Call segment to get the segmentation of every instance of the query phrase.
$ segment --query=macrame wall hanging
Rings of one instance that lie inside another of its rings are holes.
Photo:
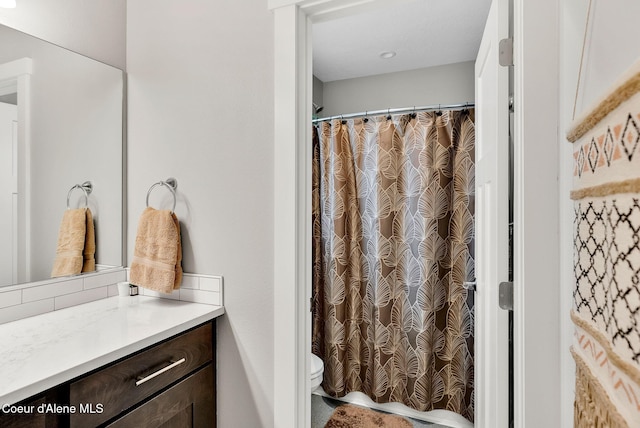
[[[574,406],[574,427],[640,427],[640,61],[638,61],[592,109],[576,120],[566,138],[573,144],[573,187],[571,198],[574,202],[574,304],[571,317],[575,327],[575,336],[571,351],[576,363],[576,398]]]

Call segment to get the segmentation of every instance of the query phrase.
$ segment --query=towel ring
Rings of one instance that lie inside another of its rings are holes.
[[[70,199],[72,192],[76,189],[80,189],[82,190],[84,194],[85,204],[84,208],[88,208],[88,195],[92,193],[93,186],[91,182],[90,181],[86,181],[83,183],[74,185],[69,191],[67,197],[67,209],[70,209]]]
[[[176,207],[176,198],[177,180],[174,178],[168,178],[167,180],[154,183],[149,189],[147,193],[146,200],[146,206],[149,207],[149,197],[153,189],[158,186],[163,186],[167,188],[171,193],[173,197],[173,207],[171,211],[174,212]]]

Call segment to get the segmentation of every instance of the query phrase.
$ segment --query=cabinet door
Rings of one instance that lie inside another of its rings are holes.
[[[0,427],[5,428],[55,428],[65,425],[62,421],[65,420],[65,416],[42,411],[39,406],[53,403],[60,404],[64,403],[62,392],[56,389],[52,389],[40,397],[18,404],[25,409],[27,413],[9,413],[5,414],[0,411]]]
[[[181,428],[192,427],[196,428],[207,427],[216,428],[215,390],[214,370],[211,363],[195,373],[107,426],[110,428],[131,427],[141,428],[146,427]]]

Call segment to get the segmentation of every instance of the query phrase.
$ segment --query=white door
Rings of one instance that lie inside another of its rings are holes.
[[[16,225],[17,219],[16,190],[16,142],[17,106],[0,102],[0,236],[4,238],[0,239],[0,285],[15,284],[17,272],[17,258]]]
[[[508,68],[499,65],[499,41],[508,37],[508,0],[493,0],[475,65],[476,107],[476,272],[475,363],[476,376],[475,403],[475,425],[482,428],[507,428],[509,423],[509,373],[508,312],[498,307],[498,287],[500,282],[508,280],[509,246],[508,238],[509,170],[508,124],[509,118],[509,95]]]

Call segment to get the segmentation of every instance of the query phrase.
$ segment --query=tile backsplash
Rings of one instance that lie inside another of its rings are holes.
[[[17,320],[101,299],[118,295],[117,283],[128,280],[128,269],[121,269],[117,268],[75,277],[57,278],[30,284],[25,284],[0,288],[0,324]],[[224,302],[223,295],[223,276],[190,274],[184,273],[181,288],[170,294],[163,294],[139,287],[139,294],[148,296],[222,306]]]
[[[38,282],[0,288],[0,324],[93,301],[109,297],[109,287],[118,282],[126,280],[126,270],[121,268],[116,268],[73,277],[55,278]]]
[[[223,276],[192,274],[184,273],[180,289],[174,291],[170,294],[161,293],[139,287],[139,292],[141,295],[206,304],[224,306],[223,291]]]

